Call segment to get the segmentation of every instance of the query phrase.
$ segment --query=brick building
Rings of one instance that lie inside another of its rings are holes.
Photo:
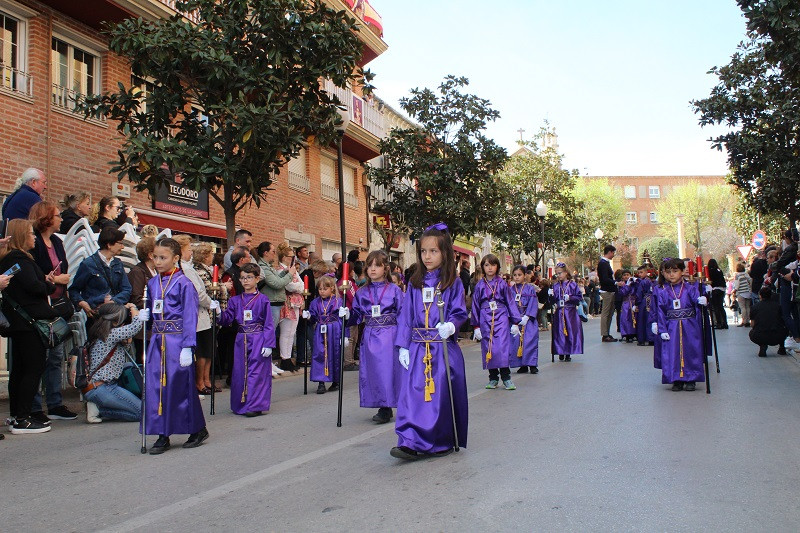
[[[0,0],[0,131],[3,141],[0,147],[0,197],[8,194],[25,167],[40,167],[49,178],[48,200],[60,200],[65,193],[86,189],[94,199],[117,193],[116,178],[108,173],[120,140],[113,125],[72,114],[70,95],[114,90],[119,82],[129,87],[133,82],[128,63],[108,51],[107,43],[100,31],[103,21],[116,21],[133,16],[154,19],[175,15],[174,0]],[[312,141],[298,157],[282,169],[266,202],[239,213],[237,225],[253,231],[256,240],[287,241],[293,245],[305,244],[329,258],[339,248],[338,199],[335,146],[319,146]],[[378,155],[378,141],[385,133],[385,115],[372,101],[363,99],[359,91],[328,86],[348,106],[352,116],[343,140],[347,246],[367,250],[369,226],[368,205],[362,163]],[[222,243],[226,235],[222,207],[210,198],[208,219],[194,218],[157,209],[148,194],[133,192],[127,202],[136,208],[142,223],[153,223]],[[386,50],[379,18],[372,7],[354,12],[347,0],[324,0],[332,9],[352,11],[360,21],[359,37],[364,44],[362,66]]]

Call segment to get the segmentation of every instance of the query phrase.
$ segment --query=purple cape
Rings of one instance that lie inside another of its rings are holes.
[[[338,382],[340,371],[342,320],[338,315],[338,310],[343,304],[342,299],[338,297],[332,297],[324,300],[320,297],[316,297],[309,306],[310,321],[314,328],[312,340],[312,356],[310,376],[310,381],[323,382]],[[326,333],[322,333],[323,325],[326,329]]]
[[[551,349],[553,354],[562,355],[583,354],[583,328],[575,305],[581,305],[583,297],[575,281],[567,282],[556,282],[553,286],[554,295],[550,297],[553,305],[553,316]]]
[[[510,341],[511,351],[509,355],[509,366],[513,368],[521,366],[538,366],[538,352],[539,332],[537,320],[538,310],[538,299],[535,286],[531,284],[524,284],[511,286],[511,294],[521,316],[528,316],[529,319],[525,327],[520,326],[521,334],[518,338],[511,336]],[[520,351],[520,341],[523,345]]]
[[[498,277],[489,282],[484,278],[479,281],[474,289],[472,302],[471,319],[473,327],[480,327],[481,334],[482,362],[484,369],[496,369],[509,367],[509,357],[511,345],[510,325],[519,323],[521,317],[508,284]],[[496,307],[495,311],[490,308],[493,301]]]
[[[696,284],[683,282],[674,286],[669,284],[656,290],[657,317],[659,334],[666,332],[670,335],[670,340],[660,340],[660,360],[662,372],[662,383],[666,384],[678,381],[705,381],[704,364],[704,349],[701,306],[697,305],[698,291]],[[676,299],[680,305],[673,304]]]

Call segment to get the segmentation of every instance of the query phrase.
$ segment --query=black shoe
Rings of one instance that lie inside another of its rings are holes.
[[[41,411],[36,411],[31,413],[29,418],[41,424],[46,426],[50,426],[51,424],[50,418]]]
[[[538,374],[539,371],[537,366],[531,366],[530,369],[530,373],[533,374]]]
[[[391,420],[393,413],[391,408],[380,407],[378,411],[372,418],[373,421],[382,424],[387,423]]]
[[[155,455],[161,454],[170,449],[171,448],[169,437],[162,435],[161,434],[150,450],[148,454]]]
[[[205,427],[197,432],[191,434],[186,442],[181,446],[184,448],[195,448],[199,446],[209,437],[209,433]]]
[[[321,381],[318,385],[318,387],[316,393],[319,394],[324,394],[326,391],[326,387],[324,383],[322,382]]]
[[[784,346],[780,346],[777,351],[777,355],[787,355],[787,352],[785,347]]]
[[[12,434],[32,434],[48,432],[53,428],[48,424],[46,425],[38,421],[31,418],[17,418],[11,427],[10,430]]]
[[[686,382],[683,389],[685,391],[694,391],[696,390],[696,386],[695,382]]]
[[[327,389],[330,393],[330,391],[335,391],[339,390],[339,383],[337,382],[333,382],[329,388]]]
[[[608,335],[603,337],[602,338],[602,342],[618,342],[619,339],[616,338],[610,335]]]
[[[291,359],[282,359],[279,366],[280,369],[286,371],[293,372],[296,370],[296,366],[292,363]]]
[[[71,411],[63,405],[59,406],[48,410],[49,417],[53,419],[66,420],[73,420],[77,418],[77,414]]]
[[[758,353],[758,357],[767,357],[767,352],[766,354],[767,348],[766,346],[761,346],[759,351]],[[778,351],[779,356],[780,355],[780,351]]]
[[[439,452],[435,452],[431,454],[430,453],[430,457],[443,457],[449,455],[454,452],[454,448],[450,448]]]
[[[344,366],[344,371],[358,371],[359,369],[359,365],[354,363],[352,363]]]
[[[564,361],[565,360],[565,356],[563,355],[559,355],[559,359],[560,361]]]
[[[395,447],[390,450],[390,455],[393,457],[410,461],[418,460],[424,457],[423,455],[409,448],[402,446],[398,446],[400,447]]]
[[[571,360],[571,355],[565,355],[564,360],[566,362],[570,362]]]
[[[682,391],[684,387],[684,386],[683,382],[681,382],[677,381],[673,383],[671,390],[674,391]]]
[[[644,346],[647,344],[644,342],[639,341],[638,343],[637,341],[637,346]]]
[[[518,374],[522,374],[530,372],[528,366],[521,366],[517,371]]]
[[[260,416],[264,413],[261,411],[248,411],[250,412],[246,412],[245,415],[247,417],[255,417]]]

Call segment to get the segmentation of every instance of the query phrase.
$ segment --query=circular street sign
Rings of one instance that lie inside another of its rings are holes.
[[[762,230],[756,230],[752,236],[752,245],[755,249],[760,250],[764,249],[766,245],[766,233]]]

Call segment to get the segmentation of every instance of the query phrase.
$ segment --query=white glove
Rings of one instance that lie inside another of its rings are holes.
[[[510,331],[512,336],[516,337],[520,335],[520,331],[518,325],[515,324],[511,326]]]
[[[554,290],[552,289],[548,289],[548,295],[550,296],[554,296]]]
[[[638,312],[638,306],[632,306],[632,310],[634,313]]]
[[[410,354],[408,349],[404,348],[399,348],[399,360],[400,364],[404,367],[404,369],[408,370],[410,359]]]
[[[707,306],[707,299],[705,296],[701,296],[697,298],[697,303],[702,306]]]
[[[658,334],[658,324],[655,322],[651,324],[651,330],[653,334]]]
[[[670,336],[669,333],[663,332],[665,333],[661,333],[660,336],[662,340],[668,341],[670,340]]]
[[[272,349],[268,347],[263,347],[261,351],[261,354],[263,358],[267,358],[271,357],[272,353]]]
[[[308,310],[304,310],[303,312],[302,310],[302,318],[306,319],[310,319],[311,316],[309,311]]]
[[[474,329],[473,340],[476,341],[480,341],[482,340],[482,336],[481,332],[479,328],[475,328],[477,329]]]
[[[147,322],[150,318],[150,310],[148,309],[143,309],[138,312],[137,319],[141,322]]]
[[[344,346],[347,347],[349,346],[350,342],[349,338],[347,337],[345,337],[344,340]]]
[[[192,348],[186,347],[181,349],[179,363],[181,367],[187,367],[191,365],[193,357]]]
[[[786,265],[786,268],[789,270],[793,270],[797,268],[798,261],[797,263],[797,260]]]
[[[529,320],[529,316],[525,315],[521,318],[520,325],[523,327],[525,327]]]
[[[632,285],[634,282],[634,278],[629,278],[626,283],[628,285]]]
[[[450,322],[441,323],[441,322],[435,326],[437,330],[440,338],[443,340],[447,339],[455,333],[455,326]]]
[[[347,321],[350,317],[350,310],[346,307],[340,307],[338,312],[338,316],[341,318],[345,318]]]
[[[219,301],[215,300],[211,300],[209,308],[211,311],[215,311],[219,312],[221,309]]]

